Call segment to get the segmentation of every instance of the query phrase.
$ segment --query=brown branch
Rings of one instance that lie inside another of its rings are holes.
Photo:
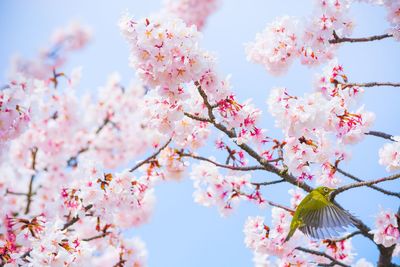
[[[96,135],[98,135],[104,128],[108,123],[111,123],[111,121],[109,117],[107,116],[104,120],[103,122],[98,128],[95,132]]]
[[[11,194],[9,195],[23,196],[27,196],[28,194],[29,193],[15,192],[8,189],[6,189],[6,193],[5,195]],[[31,194],[34,195],[35,195],[35,193]]]
[[[295,177],[282,170],[271,164],[266,159],[261,156],[249,146],[246,144],[239,144],[235,141],[234,141],[236,145],[246,152],[249,155],[264,167],[264,169],[268,171],[276,174],[290,183],[299,187],[308,192],[312,192],[313,188],[305,183],[300,181]],[[224,125],[220,123],[216,122],[212,106],[208,101],[208,97],[204,91],[201,87],[199,82],[195,82],[199,93],[203,99],[203,101],[208,110],[208,114],[212,124],[218,129],[222,132],[226,134],[230,138],[235,138],[237,137],[234,129],[229,129]]]
[[[355,231],[351,233],[342,237],[336,239],[332,239],[331,241],[336,242],[340,242],[346,240],[355,236],[355,235],[362,234],[361,231]]]
[[[210,123],[211,121],[210,119],[201,117],[185,112],[184,111],[184,115],[194,120],[200,121],[202,122],[206,122]]]
[[[371,188],[375,190],[383,193],[387,195],[394,196],[400,198],[400,192],[392,192],[381,188],[373,185],[366,185],[366,186]],[[343,175],[355,181],[360,182],[365,182],[365,181],[349,173],[344,171],[341,169],[337,167],[335,167],[336,170]]]
[[[294,210],[282,205],[276,203],[271,201],[266,200],[267,203],[271,206],[277,207],[282,209],[286,211],[291,213],[292,215],[295,211]]]
[[[334,44],[348,42],[352,43],[359,42],[366,42],[379,40],[392,37],[394,36],[392,34],[388,34],[376,35],[367,37],[355,38],[339,37],[335,31],[333,31],[333,39],[329,40],[330,45],[331,44]]]
[[[311,254],[327,258],[328,259],[331,261],[331,264],[318,264],[318,266],[331,266],[338,265],[344,267],[352,267],[337,260],[331,256],[323,252],[309,249],[301,247],[297,247],[294,249],[301,251]]]
[[[73,217],[70,221],[66,222],[61,230],[62,231],[66,230],[68,228],[80,220],[79,216],[74,216],[76,217]],[[85,212],[91,209],[93,206],[94,205],[90,204],[84,208],[85,210]]]
[[[396,174],[390,176],[374,180],[370,181],[359,182],[346,185],[338,188],[334,191],[332,192],[330,196],[330,197],[332,201],[335,197],[337,195],[343,192],[353,188],[359,187],[372,185],[387,181],[395,180],[400,178],[400,174]]]
[[[86,241],[87,242],[98,239],[105,237],[112,232],[102,232],[104,233],[95,236],[89,237],[91,238],[86,238],[82,239],[82,241]]]
[[[365,135],[369,135],[379,137],[385,139],[386,139],[393,141],[397,141],[395,140],[393,135],[378,131],[370,131],[366,133],[365,134]]]
[[[36,160],[38,149],[39,148],[35,147],[31,149],[31,159],[32,157],[31,169],[35,172],[31,175],[28,189],[28,193],[26,194],[27,200],[27,204],[25,210],[25,214],[28,214],[30,210],[30,208],[32,201],[32,196],[34,195],[33,188],[33,183],[36,176]]]
[[[368,82],[366,83],[340,83],[343,85],[347,86],[368,87],[385,86],[400,87],[400,83],[386,82]]]
[[[210,163],[218,167],[224,168],[237,171],[249,171],[260,170],[264,170],[264,167],[262,166],[241,166],[243,167],[228,165],[222,164],[201,156],[198,156],[188,153],[177,152],[179,156],[184,157],[188,157],[202,161],[205,161]]]
[[[287,181],[284,179],[279,179],[281,180],[277,180],[268,182],[253,182],[252,185],[259,186],[266,186],[280,183],[285,182]]]
[[[300,188],[301,188],[307,192],[311,192],[314,188],[307,184],[298,180],[297,178],[290,174],[286,170],[282,170],[275,166],[271,164],[250,147],[246,144],[239,144],[235,142],[238,147],[245,151],[248,155],[254,159],[264,167],[266,171],[273,173],[279,176],[284,179],[288,182]],[[213,113],[212,105],[208,102],[208,98],[198,82],[195,82],[199,93],[203,99],[203,101],[208,110],[209,117],[213,125],[219,130],[224,133],[230,138],[235,138],[236,134],[234,129],[229,129],[224,125],[215,121],[215,117]],[[367,225],[357,218],[352,218],[356,226],[362,233],[362,234],[373,242],[373,235],[369,233],[371,230]],[[341,206],[336,203],[339,207]]]
[[[152,159],[156,158],[160,152],[166,148],[170,143],[172,140],[172,138],[170,138],[166,143],[155,152],[144,160],[139,163],[130,169],[129,172],[133,172],[137,169],[143,165],[147,163]]]

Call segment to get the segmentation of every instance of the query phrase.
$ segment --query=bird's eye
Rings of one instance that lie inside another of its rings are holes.
[[[328,192],[329,191],[328,188],[324,188],[324,192]]]

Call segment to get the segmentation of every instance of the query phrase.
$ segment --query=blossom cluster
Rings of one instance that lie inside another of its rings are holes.
[[[351,18],[349,13],[352,0],[317,0],[313,14],[305,19],[286,16],[280,17],[268,24],[262,32],[257,34],[255,40],[246,45],[246,51],[247,59],[252,62],[263,65],[267,71],[273,75],[281,75],[285,73],[296,59],[298,58],[302,64],[312,66],[322,64],[334,59],[338,44],[334,42],[343,37],[349,37],[352,32],[355,23]],[[399,1],[386,0],[382,1],[367,1],[375,4],[384,5],[388,13],[387,18],[391,26],[388,31],[396,40],[400,40],[400,5]]]
[[[21,78],[11,81],[4,89],[0,90],[0,157],[8,142],[8,141],[16,138],[26,129],[30,119],[31,113],[29,95],[33,93],[28,91],[33,87],[27,85],[27,80]]]
[[[194,185],[195,191],[193,195],[195,202],[207,207],[214,206],[218,208],[221,215],[226,216],[236,207],[241,200],[246,200],[254,202],[259,205],[264,206],[265,202],[261,194],[250,181],[251,177],[249,174],[240,174],[234,171],[230,172],[225,175],[220,173],[218,167],[208,162],[202,162],[192,167],[192,171],[189,176],[194,180]]]
[[[209,114],[208,108],[212,107],[216,121],[238,128],[237,143],[253,142],[260,146],[266,142],[265,131],[257,126],[258,119],[262,113],[248,101],[241,104],[230,90],[229,78],[221,78],[217,73],[214,60],[207,51],[202,50],[198,45],[200,33],[192,26],[185,25],[182,20],[170,17],[164,14],[159,15],[137,21],[125,16],[120,20],[120,27],[131,48],[131,63],[142,82],[148,86],[149,90],[145,97],[146,104],[145,111],[147,121],[146,123],[164,135],[173,136],[179,146],[188,146],[194,149],[199,147],[209,135],[208,126],[211,118],[207,118]],[[203,95],[207,95],[208,104],[204,104]]]
[[[400,169],[400,137],[397,136],[392,138],[396,141],[390,143],[386,143],[379,151],[379,163],[384,166],[386,166],[386,170],[388,171],[392,171]]]
[[[246,49],[247,59],[252,62],[260,64],[264,66],[268,72],[274,75],[280,75],[285,73],[296,58],[299,58],[302,64],[309,65],[317,65],[331,60],[334,56],[337,45],[330,42],[334,37],[333,33],[342,37],[348,36],[351,32],[353,27],[353,23],[349,17],[348,13],[350,0],[330,0],[328,1],[316,1],[316,6],[313,15],[308,19],[302,20],[286,16],[278,18],[273,22],[267,25],[263,32],[256,35],[255,41],[247,44]]]
[[[206,23],[207,18],[217,10],[219,0],[205,0],[207,1],[201,0],[165,0],[164,7],[166,13],[176,16],[182,19],[188,26],[195,25],[198,30],[202,30]]]
[[[376,217],[375,224],[376,228],[370,232],[374,235],[374,243],[381,244],[385,247],[390,247],[395,244],[400,247],[400,231],[399,227],[400,215],[395,213],[390,210],[386,210],[382,209]]]
[[[169,90],[175,93],[179,93],[181,89],[181,84],[200,79],[201,75],[208,69],[209,62],[212,62],[212,57],[203,51],[198,46],[200,35],[195,26],[188,27],[181,19],[160,14],[152,17],[138,20],[133,20],[126,15],[120,21],[120,27],[122,32],[128,41],[131,48],[131,65],[144,83],[145,84],[152,87],[160,87],[165,90]]]
[[[112,265],[122,261],[137,266],[145,266],[147,252],[142,242],[137,239],[126,239],[120,231],[146,223],[152,213],[155,200],[153,191],[154,181],[146,174],[136,176],[126,170],[115,174],[105,170],[119,168],[150,148],[159,146],[166,139],[143,126],[144,87],[138,84],[123,86],[118,74],[111,75],[104,87],[100,88],[97,95],[78,93],[80,69],[74,69],[68,77],[69,82],[53,90],[50,81],[56,84],[62,75],[47,69],[40,75],[23,68],[14,70],[11,81],[0,92],[0,130],[2,155],[0,185],[1,218],[0,227],[0,257],[2,265],[11,266],[19,265],[40,266],[102,266],[102,257]],[[54,68],[67,51],[79,49],[86,44],[88,33],[80,27],[59,32],[53,41],[59,57],[45,67]],[[96,162],[96,167],[90,162]]]
[[[317,183],[335,187],[340,182],[335,174],[334,165],[348,158],[348,153],[346,149],[346,145],[355,143],[361,140],[373,121],[374,117],[373,113],[366,111],[361,107],[355,110],[352,109],[362,89],[358,87],[347,85],[347,78],[344,74],[342,67],[335,62],[325,70],[325,74],[317,78],[316,87],[316,92],[308,94],[303,97],[292,96],[283,88],[279,88],[272,91],[268,100],[269,112],[275,117],[276,125],[281,128],[285,136],[285,143],[283,156],[285,164],[290,172],[301,180],[314,178],[313,176],[318,175]],[[313,169],[313,164],[319,166]]]

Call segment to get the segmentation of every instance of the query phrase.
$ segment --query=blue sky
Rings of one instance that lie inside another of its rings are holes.
[[[34,1],[10,0],[0,2],[0,34],[2,42],[0,52],[0,81],[5,81],[6,73],[11,55],[17,52],[26,57],[33,57],[41,46],[45,45],[54,28],[66,25],[70,20],[77,20],[91,26],[94,31],[94,40],[84,51],[73,54],[65,68],[66,72],[76,66],[83,66],[82,90],[95,90],[104,83],[108,74],[114,71],[121,72],[125,84],[135,78],[133,70],[128,67],[128,48],[117,27],[117,22],[121,14],[127,10],[136,17],[141,17],[157,11],[161,6],[160,1],[150,0],[112,1],[49,1],[40,0]],[[215,208],[205,208],[194,203],[192,197],[193,188],[190,179],[180,182],[173,182],[160,185],[156,189],[157,203],[154,215],[150,223],[137,229],[133,229],[129,234],[139,235],[147,243],[150,267],[219,266],[251,266],[252,253],[244,246],[242,229],[247,216],[261,215],[270,218],[270,209],[260,210],[250,204],[242,203],[239,209],[229,218],[221,218]],[[254,40],[255,34],[275,18],[284,15],[306,16],[312,13],[312,1],[273,1],[253,0],[245,2],[238,0],[224,0],[222,7],[209,19],[201,46],[217,54],[220,74],[232,74],[232,86],[240,99],[253,98],[255,103],[264,111],[263,124],[272,135],[279,136],[281,132],[275,128],[272,118],[266,111],[265,100],[273,86],[286,86],[293,95],[312,91],[312,81],[319,68],[311,68],[295,63],[286,75],[278,77],[271,76],[260,66],[246,62],[243,43]],[[340,47],[338,54],[339,62],[343,64],[350,80],[356,82],[383,81],[400,82],[400,43],[392,40],[384,40],[370,43],[345,44]],[[366,109],[375,112],[377,117],[373,129],[400,135],[400,95],[398,87],[367,88],[363,100]],[[349,193],[343,193],[337,200],[371,226],[374,220],[373,216],[379,209],[379,205],[397,210],[400,202],[393,198],[383,198],[380,194],[363,189],[357,189]],[[346,169],[364,179],[372,179],[386,175],[384,168],[378,165],[378,150],[385,141],[368,136],[362,143],[354,147],[352,160],[346,165]],[[352,13],[356,21],[354,36],[365,36],[383,33],[388,26],[385,18],[386,14],[384,8],[361,4],[353,4]],[[364,257],[374,262],[378,256],[374,246],[364,238],[355,236],[353,244],[359,254],[357,257]],[[289,199],[287,193],[288,186],[279,185],[264,193],[272,200],[288,204]],[[399,191],[400,182],[391,182],[383,187]],[[204,156],[212,153],[210,149],[202,149]],[[263,175],[269,179],[273,175]]]

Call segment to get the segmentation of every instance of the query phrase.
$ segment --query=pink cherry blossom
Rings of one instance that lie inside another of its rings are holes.
[[[375,225],[376,228],[371,231],[374,236],[374,240],[377,244],[381,244],[385,247],[389,247],[395,244],[400,244],[400,231],[398,227],[398,214],[396,214],[390,210],[386,210],[382,209],[376,216]]]
[[[147,86],[165,88],[174,92],[178,92],[182,89],[180,84],[198,80],[201,76],[208,68],[208,64],[213,61],[212,57],[203,51],[198,46],[200,35],[195,26],[186,26],[184,22],[177,18],[167,17],[163,15],[159,15],[135,21],[127,16],[122,17],[120,21],[120,27],[131,48],[131,65],[142,80]]]
[[[194,182],[195,191],[193,195],[195,202],[207,207],[212,206],[216,206],[222,216],[228,215],[238,204],[240,200],[250,200],[260,205],[264,205],[265,201],[259,193],[250,182],[251,175],[247,174],[243,175],[234,172],[224,175],[219,173],[219,168],[207,162],[201,162],[201,163],[192,167],[191,178]]]
[[[165,12],[178,17],[182,19],[188,26],[195,25],[199,31],[206,25],[206,21],[211,14],[215,12],[219,4],[219,0],[205,0],[207,1],[201,0],[165,0]]]
[[[395,142],[389,143],[384,144],[384,145],[379,151],[379,164],[386,166],[386,170],[388,171],[392,171],[400,169],[400,137],[396,136],[395,138],[394,136]]]
[[[297,56],[299,47],[298,43],[299,35],[298,29],[299,23],[296,19],[287,16],[276,19],[277,20],[267,26],[263,32],[256,35],[255,41],[246,45],[246,52],[248,60],[255,63],[261,64],[265,67],[267,71],[274,75],[280,75],[287,71],[287,70]]]

